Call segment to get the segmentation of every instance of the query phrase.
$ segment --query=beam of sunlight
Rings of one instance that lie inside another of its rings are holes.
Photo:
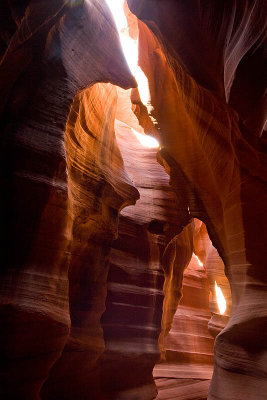
[[[215,282],[215,288],[217,300],[218,307],[220,312],[220,314],[224,314],[224,313],[226,309],[226,301],[222,292],[221,288],[218,286],[216,280]]]
[[[128,22],[123,9],[124,0],[105,0],[110,9],[113,15],[119,35],[121,43],[125,58],[132,73],[136,80],[138,85],[138,89],[142,103],[147,107],[149,114],[152,111],[150,94],[148,80],[141,68],[138,65],[138,39],[134,40],[129,34]]]
[[[127,25],[128,27],[126,16],[125,16],[123,8],[124,0],[106,0],[106,2],[110,9],[113,15],[117,28],[119,32],[126,28],[127,30]]]
[[[204,265],[195,253],[193,253],[193,255],[196,259],[198,263],[202,268],[203,266]]]
[[[147,135],[145,135],[141,134],[133,129],[131,129],[134,134],[138,140],[142,145],[143,146],[148,148],[155,149],[159,148],[159,143],[154,137]]]

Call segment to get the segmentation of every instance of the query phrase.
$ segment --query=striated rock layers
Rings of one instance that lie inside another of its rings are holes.
[[[1,198],[1,242],[4,261],[1,265],[0,300],[0,349],[1,357],[0,394],[1,399],[38,399],[43,386],[42,397],[51,399],[83,397],[87,387],[81,385],[104,348],[100,319],[104,309],[107,268],[107,256],[111,242],[116,237],[118,211],[126,205],[135,203],[139,193],[131,184],[124,169],[122,160],[114,138],[114,119],[116,107],[116,91],[112,85],[91,85],[97,81],[110,82],[128,88],[136,84],[124,60],[116,30],[107,6],[101,1],[32,1],[27,3],[4,2],[1,28],[1,63],[0,67],[1,103],[1,185],[4,189]],[[80,382],[80,394],[74,392]]]
[[[159,400],[171,398],[200,399],[207,399],[209,385],[213,370],[213,350],[214,340],[212,336],[216,336],[224,327],[228,319],[229,313],[221,316],[218,308],[215,291],[215,279],[223,289],[227,302],[227,310],[230,310],[231,296],[228,281],[220,267],[224,265],[209,238],[204,224],[196,218],[191,225],[191,248],[193,247],[194,253],[185,271],[182,262],[177,262],[165,270],[165,280],[164,289],[165,295],[162,320],[162,331],[160,337],[160,346],[162,350],[162,362],[156,365],[153,372],[159,392]],[[185,242],[181,242],[181,233],[179,240],[181,248],[177,248],[176,254],[182,255],[188,246]]]
[[[260,66],[255,68],[251,81],[247,71],[252,70],[256,57],[264,64],[263,51],[265,28],[266,4],[261,1],[233,1],[230,8],[226,3],[218,7],[211,1],[205,3],[172,1],[164,2],[129,0],[130,9],[140,18],[153,21],[147,25],[139,22],[139,63],[149,80],[153,113],[160,129],[163,147],[161,154],[170,171],[171,181],[176,193],[181,196],[192,216],[200,219],[206,224],[209,234],[225,265],[225,270],[231,286],[232,296],[232,310],[230,319],[224,330],[217,336],[215,344],[215,367],[208,398],[226,400],[265,399],[267,391],[266,314],[267,293],[266,286],[266,210],[266,144],[264,138],[260,138],[265,118],[261,105],[264,98],[265,84]],[[255,102],[248,119],[242,112],[250,106],[251,98],[244,97],[243,81]],[[256,80],[261,77],[261,84]]]
[[[180,230],[176,198],[169,184],[169,177],[164,170],[157,162],[156,157],[157,149],[144,148],[133,134],[128,126],[118,121],[116,125],[116,136],[124,161],[126,170],[140,194],[140,199],[135,206],[126,207],[121,213],[119,225],[118,238],[113,244],[110,256],[110,269],[108,279],[108,292],[106,304],[106,311],[103,316],[102,321],[106,346],[106,352],[103,357],[104,361],[104,371],[107,391],[113,389],[108,396],[109,399],[151,399],[156,396],[156,392],[152,377],[152,370],[159,357],[158,339],[161,329],[161,318],[163,297],[164,267],[168,263],[166,259],[176,258],[172,242],[177,242],[177,235]],[[165,249],[168,244],[173,248],[166,253]]]
[[[127,205],[135,203],[139,196],[138,192],[131,183],[125,170],[122,158],[115,139],[114,124],[116,110],[117,94],[116,87],[111,84],[98,83],[78,94],[74,99],[67,122],[65,143],[68,172],[68,217],[71,221],[72,231],[70,252],[71,256],[69,268],[69,305],[71,322],[70,335],[60,358],[53,367],[41,393],[43,398],[68,398],[75,393],[82,397],[102,398],[98,371],[101,355],[105,348],[100,319],[105,309],[107,275],[109,266],[109,253],[112,241],[117,238],[118,222],[118,212]]]
[[[142,131],[135,117],[125,111],[131,107],[129,93],[116,88],[136,88],[136,83],[125,63],[115,26],[104,0],[46,0],[23,2],[4,0],[1,6],[0,42],[1,188],[1,237],[2,255],[0,287],[0,397],[4,399],[29,399],[152,400],[157,393],[152,374],[153,367],[161,355],[167,362],[156,367],[170,372],[170,362],[174,365],[174,382],[161,380],[159,386],[168,390],[158,398],[203,399],[207,396],[212,360],[212,343],[215,336],[215,367],[208,396],[209,400],[264,400],[267,392],[266,327],[266,225],[265,221],[266,187],[266,144],[261,136],[265,121],[264,44],[266,6],[264,1],[202,2],[184,1],[127,0],[130,8],[143,22],[139,21],[139,62],[149,81],[153,120],[144,106],[136,89],[131,94],[132,108],[145,130],[161,138],[161,149],[143,149],[129,127]],[[225,316],[220,316],[214,300],[214,280],[222,287],[228,303]],[[231,294],[224,274],[222,261],[231,287]],[[206,272],[199,265],[193,251],[204,265]],[[208,309],[210,299],[212,318]]]

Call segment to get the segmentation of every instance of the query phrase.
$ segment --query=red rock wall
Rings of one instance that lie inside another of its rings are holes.
[[[195,219],[194,244],[194,250],[205,269],[208,280],[210,293],[209,307],[212,314],[211,320],[209,322],[209,331],[215,338],[220,331],[224,328],[229,319],[231,313],[232,301],[231,291],[228,279],[225,275],[225,266],[216,249],[212,244],[207,231],[205,224],[200,221]],[[223,314],[221,314],[219,309],[215,286],[215,281],[221,290],[226,302],[226,308]]]
[[[208,323],[211,316],[209,309],[209,286],[207,276],[203,267],[199,265],[195,257],[193,256],[183,275],[183,280],[182,297],[177,309],[175,311],[170,331],[164,340],[165,358],[167,362],[178,365],[188,363],[192,369],[194,364],[204,365],[210,364],[212,370],[213,360],[213,339],[208,331]],[[176,377],[180,376],[176,372]]]
[[[170,331],[165,338],[163,342],[164,346],[164,361],[156,365],[154,369],[153,374],[159,393],[157,399],[162,400],[181,398],[188,400],[193,399],[207,399],[208,391],[213,369],[213,347],[214,341],[208,330],[208,322],[211,316],[209,309],[209,286],[207,276],[203,267],[199,265],[195,257],[193,256],[189,265],[184,271],[183,278],[182,297],[174,314]],[[174,274],[173,279],[173,286],[178,280],[179,276]],[[164,306],[164,314],[167,314],[167,310]],[[175,299],[175,293],[172,293],[172,298]]]
[[[157,150],[143,147],[132,133],[129,127],[117,121],[116,128],[116,136],[124,161],[126,170],[140,194],[140,198],[135,206],[129,206],[122,211],[120,217],[118,239],[113,243],[110,258],[110,269],[108,279],[108,292],[106,306],[106,311],[102,319],[106,347],[106,351],[103,356],[105,389],[109,392],[108,399],[127,399],[134,398],[142,400],[155,398],[156,392],[152,377],[152,371],[155,363],[159,357],[158,338],[161,328],[161,321],[164,277],[163,273],[164,257],[164,251],[166,246],[179,230],[179,217],[175,196],[169,185],[169,178],[162,167],[157,163],[156,156]]]
[[[42,398],[68,398],[75,393],[81,396],[94,396],[100,399],[102,395],[100,386],[96,380],[96,373],[100,357],[105,348],[105,344],[100,320],[105,309],[106,291],[106,284],[109,266],[109,253],[112,242],[117,236],[119,210],[129,204],[134,204],[139,195],[137,190],[133,187],[125,170],[122,158],[115,139],[114,126],[117,98],[116,87],[111,84],[96,84],[77,95],[73,102],[67,123],[65,141],[68,171],[68,213],[71,229],[71,254],[69,270],[69,301],[71,324],[70,336],[61,357],[50,372],[50,376],[42,390]]]
[[[113,132],[118,92],[113,85],[129,88],[136,85],[125,63],[111,15],[104,1],[44,1],[20,3],[6,0],[1,7],[0,42],[1,188],[1,244],[4,263],[1,268],[0,297],[0,355],[2,363],[0,379],[0,398],[31,399],[150,400],[157,394],[151,371],[159,356],[158,335],[162,349],[164,336],[167,361],[175,360],[177,380],[160,398],[172,398],[176,393],[182,398],[206,398],[210,370],[190,372],[185,381],[186,370],[178,367],[182,356],[192,364],[210,362],[212,340],[207,331],[208,286],[204,272],[192,261],[184,275],[184,298],[176,312],[181,293],[182,275],[191,258],[193,248],[200,259],[205,259],[207,274],[214,292],[213,279],[219,279],[229,301],[221,263],[205,232],[192,236],[191,217],[197,217],[205,223],[213,244],[224,261],[232,292],[232,311],[229,323],[217,337],[215,347],[215,369],[208,399],[264,400],[266,391],[266,355],[265,351],[266,299],[265,249],[266,153],[263,140],[259,139],[265,119],[263,76],[264,1],[237,1],[214,7],[212,2],[161,2],[128,0],[129,5],[139,17],[151,20],[149,27],[139,22],[140,64],[149,79],[152,103],[159,133],[154,127],[136,91],[132,91],[135,112],[144,126],[160,136],[162,147],[157,157],[170,175],[172,187],[164,170],[156,161],[156,150],[144,150],[130,134],[128,127],[117,126],[118,145]],[[219,317],[212,297],[213,317],[209,324],[210,332],[215,336],[227,322]],[[188,325],[182,317],[190,308],[191,321]],[[138,189],[141,197],[136,206],[120,210],[138,199]],[[138,128],[132,116],[124,121]],[[164,276],[165,272],[163,318],[161,322]],[[258,74],[250,74],[257,67]]]
[[[209,384],[213,369],[213,350],[214,340],[208,330],[208,324],[211,317],[209,299],[210,301],[209,279],[206,272],[206,248],[210,241],[205,230],[205,235],[200,235],[202,223],[196,219],[177,237],[175,262],[165,269],[165,283],[164,287],[165,295],[162,322],[162,330],[160,338],[160,344],[162,351],[162,362],[156,365],[153,372],[159,392],[159,399],[165,399],[179,397],[190,399],[196,398],[200,399],[207,398]],[[185,249],[189,252],[186,259],[185,255]],[[202,259],[203,263],[197,258],[195,254]]]
[[[110,119],[108,131],[102,131],[92,127],[95,121],[86,121],[86,108],[92,92],[84,92],[76,97],[72,109],[73,114],[79,109],[78,116],[70,115],[65,146],[65,127],[70,108],[77,91],[88,87],[97,81],[112,81],[127,87],[135,84],[124,61],[115,28],[112,24],[109,9],[101,2],[31,2],[23,7],[10,2],[5,11],[12,20],[13,31],[8,32],[6,26],[1,26],[2,36],[7,40],[0,66],[1,80],[1,109],[4,113],[1,122],[2,131],[1,144],[1,185],[6,188],[1,199],[2,237],[2,252],[5,256],[1,269],[0,295],[1,299],[0,336],[2,365],[0,383],[1,398],[39,399],[41,387],[47,379],[52,367],[60,356],[66,343],[72,351],[74,346],[90,353],[87,337],[99,335],[94,352],[90,356],[93,362],[103,345],[98,321],[103,311],[105,285],[101,286],[106,272],[105,254],[108,249],[107,243],[116,233],[116,215],[123,205],[135,201],[137,194],[130,184],[124,172],[121,158],[113,140],[112,117],[113,99],[111,90],[108,104],[91,104],[99,118],[103,115]],[[95,249],[85,247],[89,236],[94,236],[93,232],[88,233],[89,225],[96,228],[96,237],[102,236],[104,252],[99,244]],[[91,161],[95,165],[94,174],[88,177]],[[102,149],[100,143],[105,139],[109,145]],[[51,388],[50,398],[59,398]],[[99,303],[94,300],[97,293],[102,296]],[[98,216],[101,222],[94,221],[93,215]],[[69,299],[69,266],[70,270],[70,304]],[[93,156],[92,160],[86,158],[87,152]],[[94,329],[88,327],[89,323],[94,323]],[[97,252],[102,255],[97,262]],[[89,302],[84,309],[85,298]],[[105,166],[101,167],[106,156]],[[112,223],[106,224],[109,217]],[[101,271],[96,270],[100,263]],[[72,391],[68,396],[75,397]],[[73,355],[73,367],[76,360]],[[99,199],[105,197],[104,203]]]
[[[266,153],[264,141],[248,133],[241,118],[224,100],[219,88],[212,91],[195,75],[189,76],[190,65],[179,59],[180,52],[175,53],[170,49],[172,42],[164,32],[172,29],[172,21],[161,14],[162,3],[157,6],[155,2],[151,18],[158,23],[159,18],[164,26],[160,33],[154,25],[150,25],[156,33],[156,37],[144,24],[140,23],[139,30],[140,64],[149,80],[154,117],[158,123],[161,131],[163,148],[161,153],[170,167],[171,180],[178,196],[182,193],[191,215],[205,222],[210,236],[225,264],[227,276],[230,282],[232,293],[232,311],[230,320],[226,327],[217,337],[215,345],[215,368],[208,399],[236,398],[264,399],[266,391],[265,377],[266,373],[266,355],[264,348],[266,317],[266,281],[264,271],[266,252],[263,238],[266,236],[264,203],[266,199]],[[234,30],[246,25],[246,30],[233,51],[236,55],[256,47],[262,41],[262,27],[251,26],[255,13],[248,14],[239,1]],[[150,15],[142,12],[142,6],[149,13],[149,9],[142,3],[130,2],[133,10],[140,16],[148,19]],[[259,15],[262,2],[256,2],[252,9]],[[168,38],[168,51],[159,40]],[[247,38],[252,31],[253,40],[249,44],[242,39]],[[231,44],[227,43],[226,55],[230,50]],[[221,37],[227,37],[225,31]],[[174,2],[167,2],[174,7]],[[226,94],[229,87],[225,85]],[[227,65],[223,65],[226,72]],[[211,5],[210,12],[214,11]],[[196,44],[198,39],[195,34]]]

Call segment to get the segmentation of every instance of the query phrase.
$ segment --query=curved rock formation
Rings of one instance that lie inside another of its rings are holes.
[[[265,53],[266,39],[266,18],[267,8],[265,0],[237,0],[219,4],[213,0],[209,0],[204,3],[197,1],[190,1],[186,2],[171,0],[157,3],[153,0],[126,0],[132,12],[136,14],[139,19],[146,20],[154,33],[159,33],[167,47],[169,52],[173,55],[198,84],[210,90],[223,99],[226,98],[234,109],[238,112],[247,128],[253,134],[261,134],[266,118],[266,57]]]
[[[142,93],[126,64],[112,16],[104,0],[75,0],[31,1],[3,0],[0,13],[1,165],[1,233],[2,259],[0,289],[0,399],[29,399],[152,400],[158,394],[151,372],[161,353],[166,361],[155,368],[160,399],[206,399],[211,376],[213,335],[215,339],[215,366],[208,396],[208,400],[265,400],[267,391],[266,330],[266,214],[266,140],[262,134],[266,118],[266,17],[266,2],[245,0],[225,1],[128,0],[129,7],[140,20],[133,16],[125,5],[130,34],[139,44],[139,62],[149,81],[151,103],[142,104]],[[145,131],[160,139],[160,150],[143,148],[132,133],[131,128],[141,133]],[[227,309],[223,316],[219,314],[214,295],[215,279],[222,289],[227,301]],[[196,256],[205,265],[205,270],[198,265]]]
[[[127,207],[121,212],[118,239],[113,243],[110,258],[110,270],[108,280],[108,293],[105,312],[102,319],[106,347],[106,351],[103,357],[103,384],[108,395],[107,399],[153,399],[156,395],[156,391],[152,376],[152,372],[155,362],[159,359],[158,338],[161,328],[161,319],[163,296],[163,285],[164,279],[163,270],[166,246],[175,236],[179,230],[179,216],[175,196],[169,185],[169,178],[162,167],[157,163],[156,158],[157,149],[150,149],[142,146],[127,125],[117,121],[116,128],[116,136],[124,161],[126,170],[140,194],[140,198],[135,206]]]
[[[181,2],[168,2],[165,11],[166,19],[163,13],[163,3],[149,2],[138,2],[131,0],[129,4],[139,17],[154,20],[158,26],[150,24],[155,34],[143,23],[139,23],[139,44],[140,52],[139,63],[149,80],[153,113],[160,127],[164,149],[161,153],[170,167],[170,174],[177,193],[185,193],[183,199],[189,208],[191,215],[204,221],[213,242],[224,262],[232,293],[232,314],[226,327],[217,337],[215,345],[215,368],[208,399],[255,399],[255,387],[257,387],[257,399],[264,399],[266,392],[266,353],[265,349],[266,331],[266,277],[264,264],[266,257],[265,243],[266,226],[264,222],[266,194],[266,150],[264,141],[250,134],[244,127],[245,123],[237,112],[226,103],[221,88],[225,89],[227,99],[232,83],[231,79],[242,56],[261,45],[263,38],[263,25],[254,19],[261,16],[263,2],[246,2],[247,7],[241,6],[241,2],[235,2],[234,15],[236,19],[230,20],[230,14],[223,8],[220,12],[220,20],[227,16],[224,28],[220,35],[224,47],[214,52],[223,60],[223,56],[229,54],[228,64],[223,62],[222,67],[227,79],[218,86],[210,87],[189,68],[193,65],[179,51],[179,43],[183,40],[177,33],[170,38],[166,32],[171,31],[174,22],[172,18],[180,12]],[[244,27],[239,41],[233,34],[228,37],[228,31],[239,32]],[[205,15],[211,15],[216,9],[211,1]],[[191,1],[184,6],[187,16],[191,11]],[[207,81],[213,82],[208,72],[203,71]],[[205,10],[198,3],[197,16]],[[208,29],[212,31],[207,20],[203,30]],[[194,30],[193,32],[197,47],[199,41]],[[166,39],[168,46],[161,44]],[[234,64],[228,66],[232,59]],[[176,171],[181,171],[177,177]],[[179,180],[179,175],[184,178]]]
[[[65,141],[68,172],[68,216],[72,230],[71,237],[69,275],[69,301],[71,324],[70,336],[61,356],[50,372],[50,376],[42,390],[42,398],[68,398],[72,392],[80,397],[89,396],[101,399],[100,387],[95,384],[95,371],[99,363],[100,355],[105,349],[100,319],[105,309],[107,275],[109,266],[109,253],[112,242],[117,236],[119,210],[130,204],[134,204],[139,197],[138,191],[133,187],[125,170],[122,158],[115,139],[114,124],[116,111],[117,91],[115,85],[98,83],[77,94],[71,108],[66,127],[66,137]]]
[[[196,398],[200,399],[207,398],[208,390],[213,368],[213,347],[214,341],[208,330],[208,322],[211,317],[209,308],[210,290],[214,285],[207,275],[208,269],[206,259],[206,252],[211,245],[204,224],[195,219],[178,237],[177,262],[172,265],[165,272],[165,296],[162,321],[162,330],[160,340],[160,344],[163,351],[164,361],[156,366],[153,372],[159,392],[159,399],[180,398],[192,399]],[[188,258],[184,257],[185,248],[189,250]],[[188,267],[184,270],[186,259]],[[217,265],[213,264],[215,274]],[[181,239],[187,237],[187,242]]]
[[[86,224],[96,228],[96,237],[102,236],[103,243],[116,235],[116,229],[111,226],[106,234],[108,218],[114,226],[117,212],[123,205],[134,202],[137,196],[126,178],[119,153],[113,140],[112,125],[112,95],[105,110],[105,103],[91,104],[99,119],[104,113],[110,124],[110,131],[98,131],[99,120],[86,121],[85,103],[92,92],[82,94],[75,98],[72,111],[80,108],[74,135],[71,125],[76,123],[73,113],[69,119],[68,149],[67,164],[64,134],[66,122],[73,99],[78,90],[88,87],[97,81],[111,81],[127,88],[135,84],[122,55],[117,33],[107,6],[101,0],[88,2],[31,2],[23,7],[10,1],[5,10],[12,22],[13,31],[8,33],[2,25],[2,38],[6,38],[6,48],[0,64],[1,82],[1,110],[5,111],[1,123],[2,128],[1,149],[1,184],[6,190],[1,198],[2,230],[3,238],[1,242],[6,260],[1,269],[1,358],[2,364],[0,389],[2,398],[38,399],[41,388],[55,362],[59,358],[69,336],[70,316],[73,323],[70,340],[72,346],[87,350],[86,345],[91,332],[86,329],[88,320],[99,320],[103,309],[103,299],[96,310],[90,312],[97,290],[103,296],[106,286],[100,287],[105,273],[105,255],[98,248],[103,264],[100,272],[92,261],[90,278],[84,280],[83,292],[76,294],[77,284],[85,272],[84,267],[88,262],[88,272],[93,248],[86,248],[88,229]],[[91,144],[92,161],[98,156],[98,163],[91,178],[90,159],[84,159]],[[70,290],[71,298],[69,315],[68,271],[71,264],[82,274],[78,278],[72,268],[70,274],[71,281]],[[99,143],[108,133],[110,147],[100,148]],[[99,219],[99,223],[92,220],[86,221],[91,212]],[[91,195],[90,181],[99,192]],[[89,303],[83,311],[84,297],[89,296]],[[105,197],[105,203],[98,199],[100,193]],[[117,191],[120,178],[124,185]],[[110,170],[112,162],[118,162],[117,166]],[[86,285],[92,292],[85,295]],[[112,90],[107,88],[105,94],[112,94]],[[106,157],[106,167],[100,167]],[[125,185],[130,188],[129,193],[125,193]],[[90,357],[95,358],[99,348]],[[98,347],[103,347],[100,340]],[[87,312],[87,317],[81,320]]]
[[[212,314],[211,320],[209,322],[209,332],[215,337],[225,326],[229,319],[231,312],[232,304],[231,291],[228,279],[225,277],[224,264],[217,251],[209,238],[205,224],[195,219],[194,244],[194,250],[200,260],[205,268],[209,283],[209,288],[211,296],[209,303],[209,307]],[[218,301],[215,286],[218,285],[221,290],[226,303],[226,310],[221,315],[218,305]]]
[[[164,292],[165,295],[163,307],[162,324],[162,328],[159,343],[162,353],[162,357],[165,358],[165,349],[164,340],[171,329],[175,312],[176,314],[177,307],[182,296],[182,288],[184,285],[184,270],[188,265],[192,257],[193,249],[193,226],[189,225],[169,243],[164,252],[164,271],[165,275]]]

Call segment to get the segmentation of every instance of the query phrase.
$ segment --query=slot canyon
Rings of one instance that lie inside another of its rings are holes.
[[[267,65],[266,61],[267,1],[260,0],[2,0],[0,17],[1,213],[0,342],[0,400],[267,400],[267,189],[267,122]]]

